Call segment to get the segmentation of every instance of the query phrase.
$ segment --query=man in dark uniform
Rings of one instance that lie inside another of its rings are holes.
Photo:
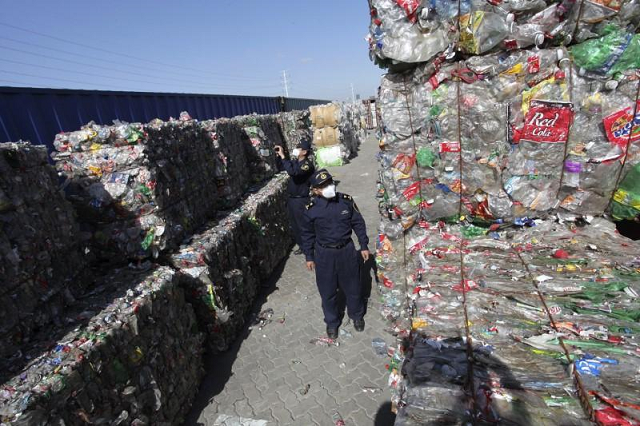
[[[365,262],[369,259],[368,240],[365,222],[352,197],[335,191],[335,183],[328,170],[322,169],[313,174],[311,181],[313,197],[306,209],[302,230],[302,248],[305,255],[308,269],[315,270],[317,284],[322,301],[322,305],[328,338],[337,339],[341,316],[337,301],[338,288],[346,295],[348,315],[353,321],[356,331],[363,331],[365,326],[364,317],[365,308],[361,285],[358,255],[362,256]],[[354,230],[360,244],[359,255],[351,238]]]
[[[278,156],[276,158],[279,171],[285,170],[291,178],[288,184],[288,210],[290,227],[299,248],[293,253],[297,255],[302,254],[300,235],[300,223],[303,219],[306,204],[309,202],[310,179],[315,169],[313,163],[309,157],[311,150],[311,144],[309,140],[302,140],[298,147],[291,152],[291,159],[285,159],[284,151],[281,146],[276,146],[275,149]]]

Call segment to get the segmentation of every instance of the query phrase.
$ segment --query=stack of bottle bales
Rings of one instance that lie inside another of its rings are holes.
[[[344,144],[344,135],[340,126],[344,117],[341,105],[337,103],[323,105],[309,107],[313,133],[313,145],[315,157],[318,168],[322,168],[342,165],[347,162],[352,153],[350,148]]]
[[[399,409],[398,424],[457,424],[504,421],[516,424],[632,424],[640,420],[637,412],[625,408],[636,398],[637,386],[618,386],[618,379],[638,366],[631,360],[638,270],[637,244],[615,233],[615,226],[606,219],[637,216],[638,118],[640,9],[636,1],[623,2],[437,2],[371,0],[370,52],[373,60],[391,71],[382,78],[378,100],[382,119],[379,190],[381,219],[377,261],[383,299],[382,312],[398,344],[389,351],[393,399]]]

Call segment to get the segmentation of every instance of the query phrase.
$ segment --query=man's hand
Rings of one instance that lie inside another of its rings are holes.
[[[276,154],[282,158],[283,160],[285,157],[284,152],[282,147],[278,145],[274,147]]]
[[[367,262],[370,257],[370,252],[367,250],[362,250],[361,253],[363,259],[365,263]]]
[[[313,271],[315,268],[315,262],[313,261],[307,261],[306,264],[306,266],[309,271]]]

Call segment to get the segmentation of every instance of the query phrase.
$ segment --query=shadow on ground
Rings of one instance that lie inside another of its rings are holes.
[[[376,414],[374,421],[374,426],[393,426],[395,422],[396,416],[392,411],[392,402],[386,402],[380,406]]]
[[[245,323],[239,337],[230,347],[227,351],[215,355],[205,354],[205,359],[204,366],[206,371],[206,375],[203,380],[196,398],[192,405],[191,410],[184,423],[185,426],[193,425],[200,426],[204,425],[198,419],[200,415],[216,396],[220,394],[224,389],[227,383],[232,376],[232,368],[242,344],[249,336],[253,330],[251,328],[252,324],[251,320],[261,311],[263,306],[267,301],[270,295],[279,290],[277,284],[283,272],[289,256],[281,261],[268,280],[261,285],[259,294],[251,309],[245,318]]]

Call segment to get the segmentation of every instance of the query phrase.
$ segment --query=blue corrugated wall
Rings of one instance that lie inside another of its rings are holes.
[[[90,121],[102,124],[109,124],[116,119],[129,122],[148,122],[156,117],[165,120],[172,116],[177,118],[181,111],[188,111],[192,117],[200,120],[250,114],[273,114],[284,111],[305,109],[312,105],[327,103],[329,101],[307,99],[272,97],[159,93],[101,91],[0,87],[0,142],[9,141],[28,140],[35,144],[47,145],[51,151],[55,135],[60,132],[76,130]]]

